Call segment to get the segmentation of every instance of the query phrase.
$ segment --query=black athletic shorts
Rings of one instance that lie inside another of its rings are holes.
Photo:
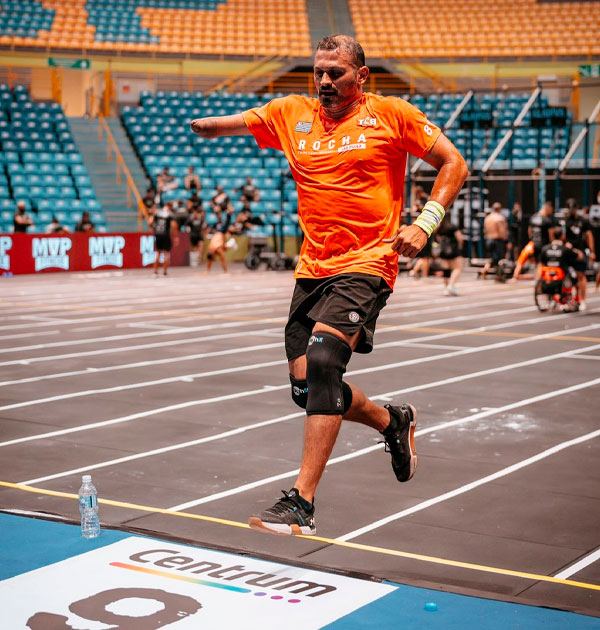
[[[191,234],[190,237],[190,242],[193,247],[197,246],[200,242],[204,242],[202,236],[198,235]]]
[[[297,358],[305,354],[310,336],[316,322],[324,323],[349,336],[354,335],[358,330],[362,330],[355,352],[367,354],[372,350],[375,327],[378,316],[392,291],[385,281],[380,277],[361,273],[348,273],[320,279],[297,279],[290,308],[289,318],[285,328],[285,344],[288,361]]]
[[[155,235],[155,251],[170,251],[172,247],[172,243],[170,235]]]

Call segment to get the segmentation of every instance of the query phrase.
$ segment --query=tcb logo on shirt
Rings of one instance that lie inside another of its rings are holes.
[[[375,118],[365,117],[367,118],[359,119],[358,124],[359,126],[364,127],[376,127],[377,125],[377,119]]]

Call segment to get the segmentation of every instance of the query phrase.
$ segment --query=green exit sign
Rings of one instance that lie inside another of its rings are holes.
[[[91,61],[87,59],[79,59],[57,58],[48,58],[48,65],[54,67],[61,67],[73,69],[89,69],[91,66]]]
[[[600,77],[600,65],[583,65],[579,67],[579,73],[581,77]]]

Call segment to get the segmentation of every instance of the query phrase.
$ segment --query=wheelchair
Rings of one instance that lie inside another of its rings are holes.
[[[576,274],[571,270],[565,272],[561,267],[542,267],[540,278],[536,281],[534,294],[535,304],[540,312],[575,312],[579,310],[580,299],[578,294]]]

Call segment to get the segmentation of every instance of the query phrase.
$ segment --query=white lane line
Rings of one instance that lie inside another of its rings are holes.
[[[46,331],[33,333],[31,332],[9,335],[0,336],[0,340],[5,340],[23,338],[29,338],[37,336],[43,336],[56,335],[62,332],[58,330],[54,330],[52,331]],[[24,326],[20,326],[21,330]]]
[[[437,344],[433,344],[422,342],[414,341],[408,342],[402,342],[401,345],[402,347],[423,348],[437,349],[446,350],[458,350],[463,349],[468,346],[449,345]]]
[[[600,384],[600,378],[526,399],[488,411],[482,412],[416,432],[416,436],[438,431],[448,427],[463,424],[501,413],[505,411],[525,406]],[[471,489],[477,486],[514,471],[570,446],[600,436],[600,429],[589,434],[564,443],[526,460],[505,469],[476,482],[464,486],[460,489],[447,493],[436,499],[432,499],[422,503],[423,508],[441,501]],[[296,469],[287,472],[238,487],[168,508],[169,511],[182,511],[198,505],[216,500],[297,475],[300,469]],[[340,540],[348,540],[368,531],[400,517],[399,514],[412,513],[419,506],[414,506],[404,511],[338,538]],[[330,459],[327,466],[356,458],[382,448],[382,444],[378,444],[338,457]]]
[[[345,541],[351,540],[392,522],[428,508],[455,497],[529,466],[566,449],[596,438],[600,435],[600,429],[564,442],[489,475],[433,498],[427,500],[358,529],[336,538],[336,540]],[[600,384],[600,378],[589,383]]]
[[[282,332],[277,328],[256,331],[247,331],[179,340],[163,341],[152,344],[144,344],[122,348],[115,348],[47,357],[43,357],[44,360],[56,360],[62,358],[69,358],[135,350],[189,344],[211,340],[226,339],[241,337],[247,337],[251,335],[262,336],[269,332],[278,331],[277,338],[281,338]],[[173,358],[106,366],[90,370],[89,368],[80,370],[25,378],[6,381],[0,381],[0,387],[10,385],[22,384],[58,378],[68,377],[96,372],[103,372],[175,362],[180,362],[197,359],[198,355],[194,354]],[[411,339],[410,343],[446,338],[450,336],[459,336],[473,332],[509,327],[515,324],[522,325],[544,321],[546,317],[538,317],[524,320],[513,320],[490,326],[425,336]],[[464,321],[477,316],[464,316],[424,322],[426,325]],[[506,311],[498,311],[488,316],[493,317],[522,312],[531,310],[528,306],[523,309],[510,309]],[[397,341],[375,345],[374,350],[390,347],[409,345],[406,341]],[[413,328],[412,324],[406,324],[385,329],[387,333]],[[30,364],[39,360],[35,358],[30,358],[9,363],[19,365]],[[557,317],[565,317],[568,315],[560,315]],[[0,367],[6,364],[0,362]]]
[[[183,375],[139,383],[132,384],[99,389],[94,389],[63,395],[59,395],[0,407],[0,410],[5,410],[24,407],[56,401],[76,398],[93,395],[111,393],[144,387],[151,387],[168,383],[183,382],[191,382],[196,379],[254,370],[261,369],[278,365],[287,365],[287,360],[280,360],[251,364],[230,368],[215,370],[193,374]],[[281,343],[267,345],[281,346]],[[223,351],[218,354],[226,354],[228,351]]]
[[[560,579],[567,579],[595,562],[600,559],[600,547],[594,551],[573,564],[569,566],[555,575],[554,577]]]
[[[89,367],[84,369],[12,380],[13,381],[0,381],[0,387],[11,385],[17,385],[24,384],[46,380],[55,379],[87,374],[93,374],[124,369],[130,369],[188,361],[211,356],[218,356],[222,351],[214,351],[214,353],[201,353],[170,358],[141,361],[132,363],[99,367]],[[177,342],[181,344],[203,343],[210,341],[229,339],[240,337],[247,337],[251,334],[256,337],[263,336],[272,337],[264,331],[243,332],[229,333],[193,338]],[[248,347],[244,346],[240,348],[229,349],[229,354],[233,354],[237,352],[245,352]],[[157,343],[153,347],[163,347],[169,344]],[[27,360],[19,362],[24,364]],[[282,338],[280,333],[277,337]],[[266,329],[269,330],[278,330],[276,329]],[[145,348],[148,346],[141,346]]]
[[[148,297],[149,293],[148,288],[120,290],[114,287],[105,289],[110,292],[110,297],[94,288],[94,293],[79,292],[67,293],[48,290],[52,295],[45,296],[42,304],[38,295],[32,297],[28,295],[5,295],[1,303],[17,300],[24,304],[31,304],[20,308],[40,309],[42,305],[61,305],[70,300],[78,300],[73,306],[91,306],[134,303],[154,305],[161,302],[181,301],[200,304],[208,301],[225,300],[243,295],[263,297],[267,294],[277,294],[284,290],[292,291],[294,286],[293,279],[274,286],[273,277],[268,278],[268,286],[256,286],[254,275],[251,282],[223,287],[223,282],[210,288],[205,284],[198,285],[188,292],[179,285],[172,291],[160,296]],[[400,278],[395,292],[408,292],[412,295],[428,294],[442,287],[436,284],[422,285],[403,283]],[[477,293],[481,294],[482,285],[477,280],[460,284],[466,290],[473,288],[478,289]],[[525,287],[511,287],[511,291],[505,289],[504,293],[511,294],[532,290]],[[503,287],[490,285],[485,293],[498,293]],[[202,290],[202,299],[198,298],[198,291]],[[447,297],[439,297],[447,301]],[[466,293],[459,297],[470,295]]]
[[[282,321],[283,318],[279,317],[278,318],[264,319],[253,321],[242,321],[228,322],[216,324],[209,324],[193,327],[179,327],[167,330],[142,332],[87,339],[81,339],[18,347],[14,348],[0,349],[0,353],[17,352],[21,352],[31,350],[40,350],[86,344],[91,343],[104,343],[110,341],[122,341],[130,339],[181,334],[187,334],[190,332],[215,328],[250,325],[271,322]]]
[[[122,335],[56,342],[45,344],[37,344],[8,349],[4,350],[0,349],[0,352],[11,352],[45,349],[93,343],[104,343],[110,341],[122,341],[128,339],[133,339],[143,337],[149,337],[158,335],[162,336],[176,334],[182,334],[196,330],[204,330],[208,326],[218,327],[221,324],[208,324],[198,327],[182,327],[169,331],[161,331],[133,333],[126,335]],[[423,309],[416,311],[397,313],[388,313],[388,318],[393,317],[405,317],[439,311],[456,311],[456,305],[452,307],[448,306],[439,307],[434,309]],[[229,325],[248,325],[254,323],[260,324],[266,322],[283,321],[287,321],[287,316],[283,316],[264,320],[257,320],[254,322],[228,322]],[[509,300],[499,298],[478,303],[478,306],[483,306],[507,303]],[[416,305],[423,305],[423,300],[415,302],[408,302],[402,305],[403,309]],[[467,303],[460,305],[472,311],[474,305]],[[156,318],[160,317],[160,312],[156,312]],[[492,316],[494,315],[484,314],[481,316]],[[536,307],[525,307],[534,310]],[[471,314],[471,319],[475,316]]]
[[[87,356],[93,356],[160,347],[188,344],[199,339],[183,339],[166,341],[162,340],[155,343],[113,347],[65,354],[26,358],[0,362],[0,367],[12,365],[18,365],[61,360]],[[522,308],[491,312],[479,315],[475,314],[417,322],[418,324],[408,323],[395,326],[389,326],[380,330],[377,334],[390,333],[405,329],[480,319],[500,317],[507,314],[516,314],[537,310],[531,307],[522,307]],[[118,337],[126,339],[168,334],[173,331],[180,335],[182,331],[189,332],[256,325],[266,323],[283,323],[288,318],[283,317],[255,321],[208,325],[172,331],[163,331],[122,335]],[[511,324],[519,325],[523,322],[527,323],[547,320],[547,317],[543,316],[530,320],[513,320],[507,323],[503,323],[501,327],[506,327]],[[412,311],[411,315],[426,314],[432,312],[426,309],[421,311]],[[554,316],[553,320],[568,317],[569,313]],[[256,334],[256,331],[247,331],[247,335]],[[446,333],[442,336],[448,335],[457,333]],[[476,330],[484,330],[484,327]],[[104,338],[111,340],[115,338]]]
[[[574,357],[574,358],[590,360],[600,360],[600,356],[583,356],[579,357]]]
[[[287,364],[287,361],[280,360],[261,364],[255,364],[206,372],[195,373],[118,386],[80,391],[0,406],[0,411],[13,409],[88,396],[148,387],[190,379],[202,378],[254,369],[259,366]],[[411,365],[468,355],[486,351],[565,335],[565,331],[561,330],[525,338],[520,338],[477,347],[471,347],[460,350],[387,364],[380,365],[346,372],[347,376],[370,373],[394,369]],[[600,328],[600,323],[568,330],[570,334]],[[245,348],[245,351],[280,347],[282,342]],[[225,351],[220,351],[223,355],[238,353],[240,349],[232,349]],[[443,333],[447,335],[454,335],[458,333]],[[288,385],[273,387],[280,389]],[[394,346],[399,342],[391,342]],[[386,343],[379,346],[384,347]]]
[[[544,362],[571,356],[575,354],[600,348],[600,344],[586,348],[576,349],[490,369],[428,383],[378,395],[372,397],[371,400],[391,400],[394,395],[434,388],[457,382],[532,365]],[[233,434],[230,430],[226,432],[198,440],[174,445],[99,463],[76,469],[50,475],[30,481],[32,482],[40,482],[67,476],[73,474],[97,469],[143,458],[203,443],[229,437]],[[240,433],[304,416],[305,412],[297,412],[277,418],[260,422],[234,430]],[[459,421],[451,421],[426,429],[418,430],[417,436],[451,427],[463,422]],[[25,441],[31,441],[35,436],[26,437],[4,443],[0,443],[0,447]],[[42,438],[55,437],[64,432],[52,432],[38,437]],[[361,454],[378,449],[381,445],[376,445],[360,451]],[[63,431],[66,432],[74,432],[73,428]],[[498,411],[487,409],[488,413]]]

